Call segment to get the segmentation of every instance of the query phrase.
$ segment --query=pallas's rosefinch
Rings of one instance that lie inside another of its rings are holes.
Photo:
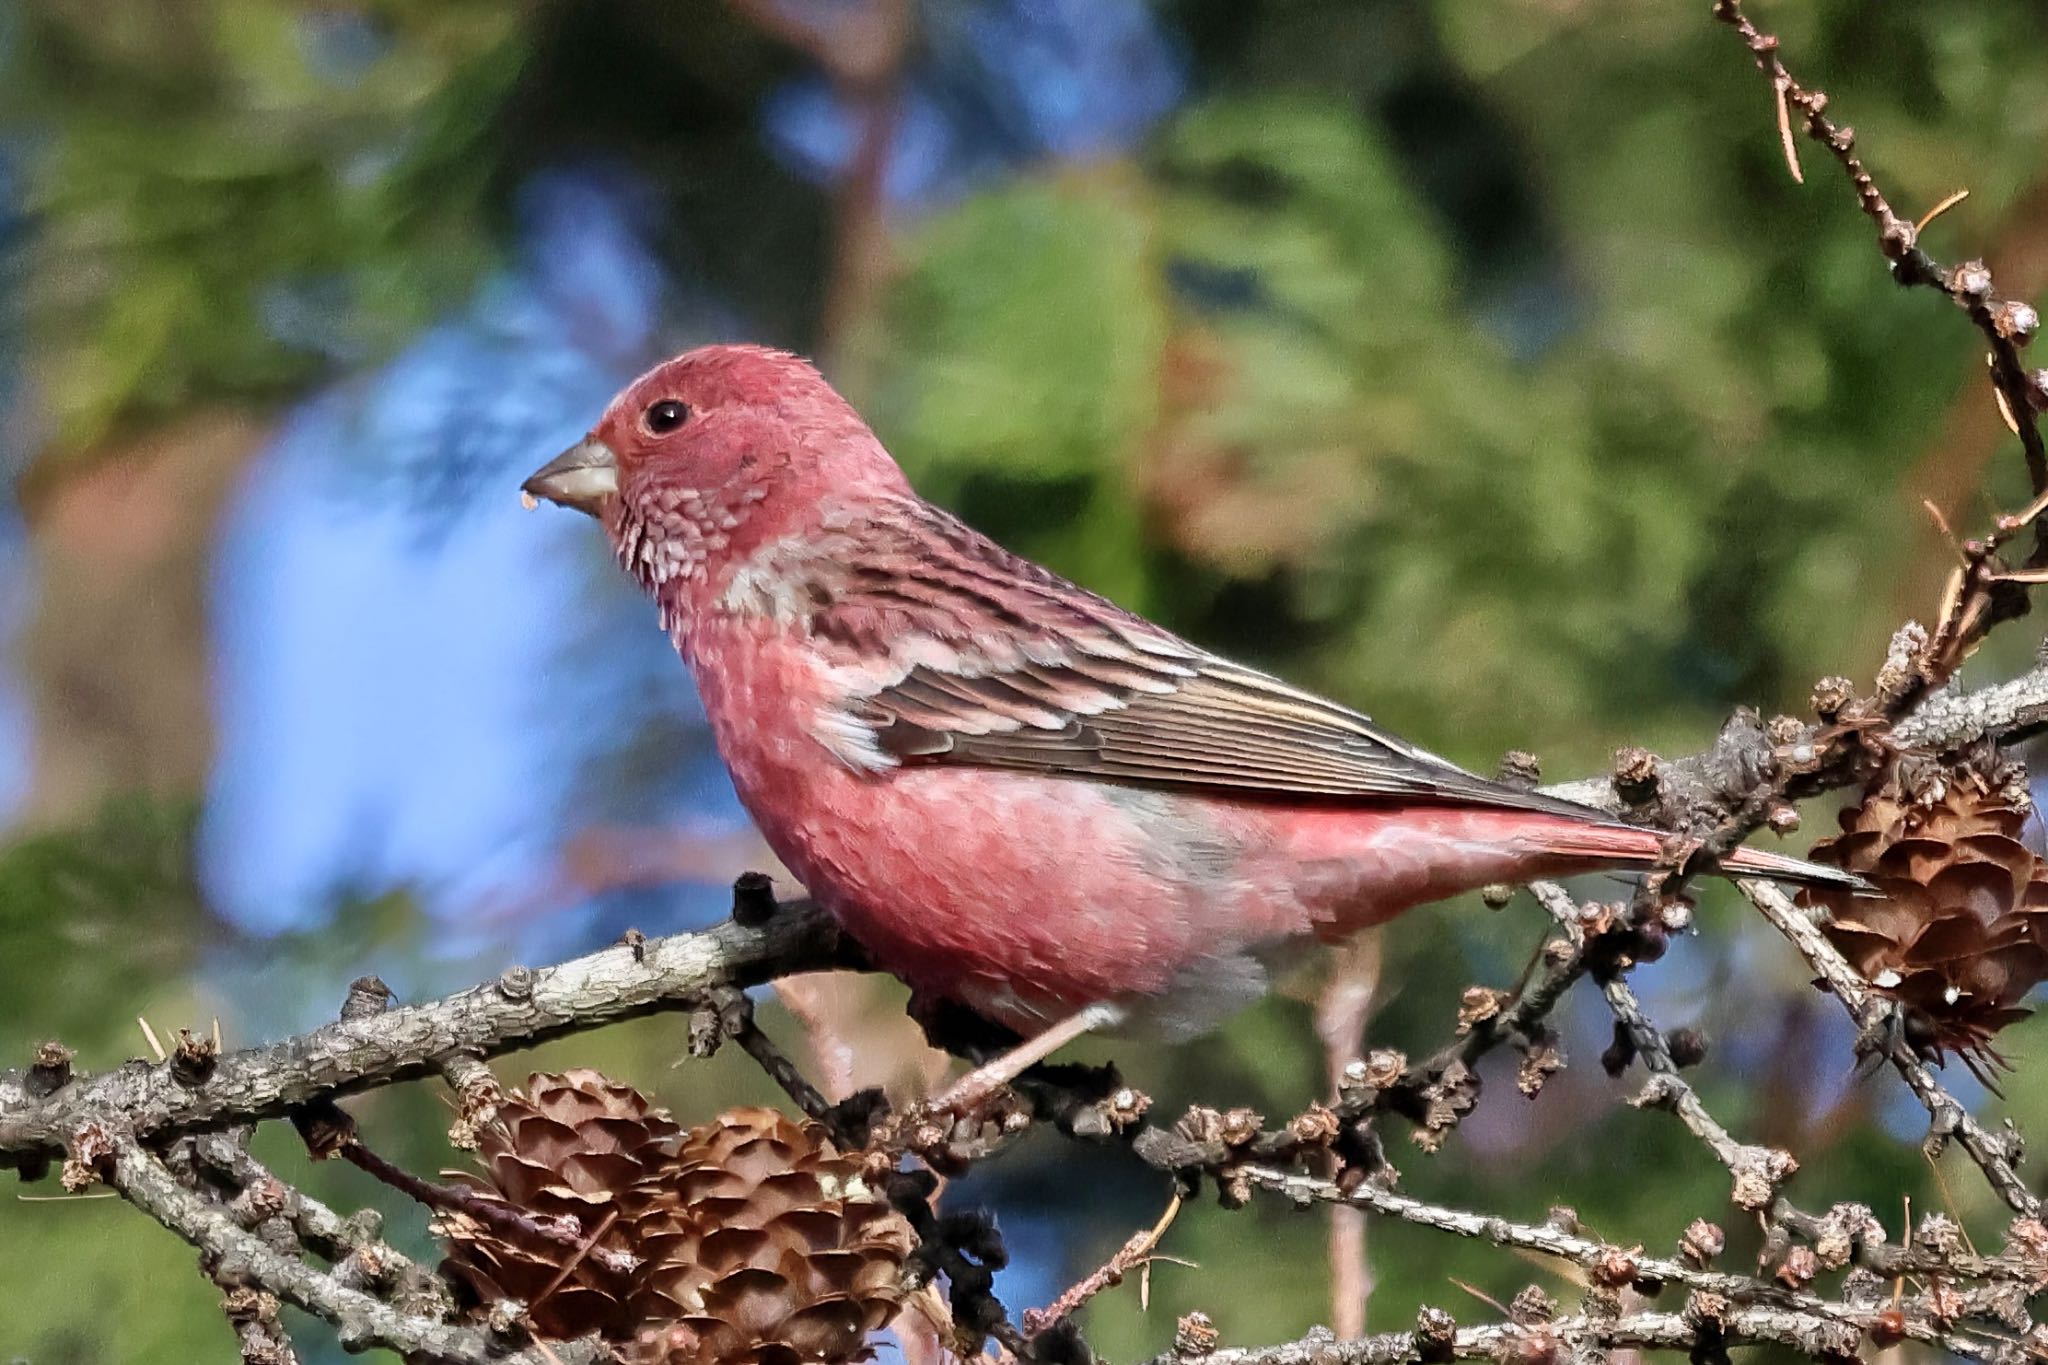
[[[1385,731],[1358,712],[1206,651],[1000,547],[918,495],[862,418],[802,359],[760,347],[712,345],[661,364],[618,395],[588,437],[527,480],[525,492],[596,516],[625,568],[656,598],[663,626],[695,677],[718,748],[743,802],[776,853],[860,944],[926,1000],[960,1003],[1028,1038],[1082,1013],[1196,1032],[1262,992],[1277,961],[1425,903],[1480,885],[1655,863],[1663,837],[1583,807],[1482,779]],[[1836,871],[1745,847],[1720,860],[1724,871],[1800,882],[1856,884]]]

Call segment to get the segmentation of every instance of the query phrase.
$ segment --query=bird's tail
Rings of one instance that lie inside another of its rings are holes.
[[[1744,846],[1738,848],[1718,861],[1719,871],[1729,875],[1751,877],[1802,887],[1831,888],[1845,890],[1861,895],[1875,895],[1877,889],[1864,878],[1841,869],[1790,856]]]
[[[1545,831],[1549,852],[1622,867],[1649,868],[1662,857],[1663,836],[1652,830],[1611,821],[1561,822]],[[1832,888],[1859,894],[1876,894],[1873,885],[1851,872],[1794,857],[1743,845],[1720,858],[1711,871],[1727,877],[1749,877],[1803,887]]]

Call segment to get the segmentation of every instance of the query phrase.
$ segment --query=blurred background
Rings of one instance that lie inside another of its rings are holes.
[[[1554,779],[1600,770],[1618,743],[1690,752],[1735,704],[1797,709],[1817,675],[1869,676],[1898,620],[1929,611],[1947,559],[1921,501],[1971,528],[2021,482],[1965,323],[1937,299],[1895,289],[1832,166],[1790,183],[1765,86],[1702,0],[528,0],[15,0],[1,6],[0,293],[0,1060],[59,1036],[96,1069],[145,1051],[136,1016],[253,1043],[332,1018],[350,978],[374,970],[406,998],[723,914],[729,877],[764,861],[710,748],[688,680],[586,521],[519,511],[515,488],[646,364],[707,339],[759,339],[811,353],[859,404],[923,490],[1011,545],[1201,641],[1333,694],[1475,769],[1530,748]],[[1831,92],[1903,212],[1972,191],[1929,235],[1937,255],[1989,258],[2006,293],[2034,297],[2048,275],[2048,9],[2003,1],[1758,3],[1800,74]],[[1800,1153],[1802,1199],[1946,1198],[1918,1153],[1919,1109],[1849,1071],[1847,1027],[1778,942],[1708,890],[1698,935],[1635,979],[1659,1021],[1710,1035],[1700,1086],[1738,1133]],[[1609,1028],[1585,993],[1563,1019],[1575,1064],[1532,1104],[1496,1056],[1481,1108],[1437,1157],[1392,1143],[1409,1189],[1528,1218],[1566,1202],[1604,1236],[1667,1247],[1691,1217],[1725,1213],[1726,1178],[1668,1117],[1635,1113],[1595,1062]],[[114,1202],[16,1202],[0,1207],[0,1357],[62,1362],[228,1360],[233,1342],[185,1247]],[[1179,1312],[1206,1309],[1233,1345],[1289,1338],[1328,1316],[1323,1218],[1262,1208],[1184,1213],[1142,1305],[1129,1287],[1089,1310],[1094,1344],[1123,1360],[1164,1347]],[[947,1196],[995,1207],[1014,1251],[1007,1301],[1040,1304],[1158,1214],[1166,1190],[1131,1161],[1037,1137]],[[1448,1035],[1463,982],[1511,983],[1544,933],[1532,904],[1488,912],[1474,900],[1412,915],[1378,942],[1366,1036],[1420,1054]],[[1291,1112],[1325,1085],[1308,1003],[1276,998],[1194,1048],[1095,1047],[1157,1098]],[[743,1057],[680,1066],[683,1023],[659,1018],[549,1047],[533,1063],[602,1065],[693,1119],[770,1092]],[[1454,1275],[1502,1299],[1554,1271],[1406,1228],[1373,1228],[1370,1327],[1405,1326],[1421,1301],[1462,1306]],[[888,983],[829,983],[791,997],[824,1040],[823,1074],[915,1089],[932,1075]],[[440,1093],[417,1085],[355,1102],[374,1145],[421,1171],[454,1164]],[[258,1141],[282,1172],[346,1207],[381,1203],[398,1244],[424,1251],[423,1220],[350,1170],[308,1170],[288,1131]],[[2021,625],[1971,666],[1978,682],[2022,667],[2033,643]],[[1955,1074],[1964,1095],[2043,1129],[2048,1091],[1990,1097]],[[2003,1222],[1968,1176],[1948,1181],[1965,1222]],[[2000,1040],[2023,1063],[2044,1034],[2029,1023]]]

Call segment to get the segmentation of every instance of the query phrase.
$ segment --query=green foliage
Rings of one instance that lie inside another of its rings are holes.
[[[137,796],[112,802],[86,827],[42,835],[0,851],[0,962],[7,965],[5,1009],[0,1011],[0,1057],[19,1060],[44,1038],[56,1038],[81,1049],[119,1038],[124,1049],[142,1045],[132,1019],[152,1002],[138,992],[178,978],[195,961],[206,927],[193,876],[190,841],[197,811],[189,802],[166,806]]]
[[[481,208],[496,161],[489,132],[525,52],[516,9],[480,1],[384,7],[360,18],[362,55],[321,51],[320,16],[276,0],[202,0],[188,5],[56,3],[31,7],[10,112],[35,140],[28,195],[38,226],[28,278],[42,389],[63,447],[87,446],[110,428],[211,399],[273,396],[305,382],[334,356],[369,357],[422,327],[489,255]]]
[[[918,263],[889,300],[882,346],[890,376],[874,395],[878,419],[887,421],[893,449],[930,495],[972,512],[981,508],[1054,541],[1071,555],[1067,566],[1103,591],[1142,600],[1147,584],[1133,562],[1141,546],[1136,499],[1122,460],[1153,419],[1154,371],[1165,332],[1164,296],[1148,254],[1150,228],[1141,186],[1122,176],[1102,175],[1065,181],[1025,182],[975,198],[918,235],[912,247]]]
[[[17,1065],[46,1037],[76,1048],[81,1067],[108,1068],[144,1049],[135,1016],[190,1023],[201,1017],[185,979],[207,929],[193,880],[190,839],[196,811],[188,802],[165,806],[136,797],[112,803],[85,827],[29,839],[0,853],[0,965],[5,968],[0,1024],[0,1065]],[[28,1202],[1,1210],[7,1254],[0,1257],[0,1303],[38,1305],[34,1312],[0,1312],[0,1356],[47,1362],[214,1359],[232,1355],[233,1341],[204,1284],[193,1275],[191,1250],[171,1234],[141,1223],[118,1201]],[[55,1194],[54,1181],[31,1190],[37,1196]]]

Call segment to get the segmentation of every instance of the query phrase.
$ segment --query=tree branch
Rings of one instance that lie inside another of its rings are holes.
[[[1777,1343],[1818,1359],[1852,1358],[1859,1334],[1837,1323],[1785,1308],[1718,1304],[1711,1295],[1696,1295],[1684,1313],[1639,1312],[1620,1315],[1582,1314],[1537,1324],[1503,1323],[1451,1329],[1447,1315],[1436,1315],[1415,1331],[1383,1333],[1345,1341],[1319,1329],[1296,1342],[1260,1348],[1222,1349],[1200,1353],[1177,1351],[1155,1356],[1147,1365],[1408,1365],[1453,1359],[1483,1359],[1512,1362],[1578,1358],[1595,1359],[1600,1348],[1710,1350],[1756,1343]]]
[[[1864,1309],[1786,1289],[1760,1278],[1695,1268],[1671,1259],[1643,1255],[1639,1248],[1624,1248],[1562,1227],[1518,1223],[1498,1216],[1444,1207],[1363,1181],[1348,1189],[1329,1179],[1261,1166],[1245,1166],[1239,1172],[1254,1187],[1283,1195],[1298,1204],[1343,1203],[1411,1223],[1506,1247],[1553,1256],[1585,1267],[1596,1286],[1612,1289],[1635,1286],[1646,1291],[1669,1284],[1681,1284],[1735,1303],[1757,1303],[1800,1315],[1810,1323],[1833,1323],[1861,1334],[1876,1325],[1877,1308]],[[1966,1359],[1991,1359],[1996,1345],[1916,1311],[1902,1315],[1902,1331],[1908,1337],[1937,1344]]]
[[[1760,1211],[1770,1204],[1778,1185],[1798,1168],[1790,1153],[1739,1142],[1707,1109],[1673,1057],[1664,1035],[1646,1015],[1623,976],[1618,971],[1599,983],[1603,996],[1652,1078],[1635,1100],[1637,1106],[1662,1108],[1675,1114],[1731,1173],[1733,1201],[1741,1208]],[[1562,888],[1548,882],[1531,885],[1531,893],[1569,934],[1578,934],[1578,906]]]
[[[1958,749],[1985,738],[2007,740],[2048,727],[2048,666],[2038,666],[2015,679],[1967,692],[1952,686],[1926,696],[1891,727],[1890,735],[1899,746],[1942,752]],[[1656,761],[1655,778],[1662,803],[1681,810],[1711,811],[1755,787],[1759,771],[1769,771],[1778,761],[1779,749],[1815,751],[1825,743],[1819,726],[1802,724],[1786,744],[1775,742],[1754,715],[1738,714],[1706,750],[1688,757]],[[1637,814],[1634,804],[1620,794],[1613,774],[1542,787],[1544,793],[1621,815]]]
[[[695,1007],[717,985],[754,985],[784,973],[860,963],[829,917],[808,901],[785,904],[766,923],[749,928],[728,920],[702,932],[619,946],[541,970],[511,968],[493,981],[427,1004],[341,1021],[281,1042],[225,1054],[197,1084],[178,1077],[171,1063],[134,1062],[40,1095],[25,1071],[0,1072],[0,1166],[63,1153],[84,1124],[113,1120],[140,1139],[151,1140],[235,1122],[281,1116],[299,1105],[433,1073],[451,1053],[492,1057],[567,1034],[654,1012]]]
[[[203,1252],[216,1279],[249,1283],[333,1324],[344,1347],[353,1350],[380,1347],[450,1365],[575,1365],[596,1359],[591,1351],[566,1344],[553,1350],[553,1361],[538,1351],[510,1353],[479,1329],[454,1326],[407,1314],[368,1294],[343,1286],[334,1278],[275,1251],[242,1227],[224,1210],[184,1187],[164,1164],[130,1135],[111,1136],[105,1178],[129,1201]]]

